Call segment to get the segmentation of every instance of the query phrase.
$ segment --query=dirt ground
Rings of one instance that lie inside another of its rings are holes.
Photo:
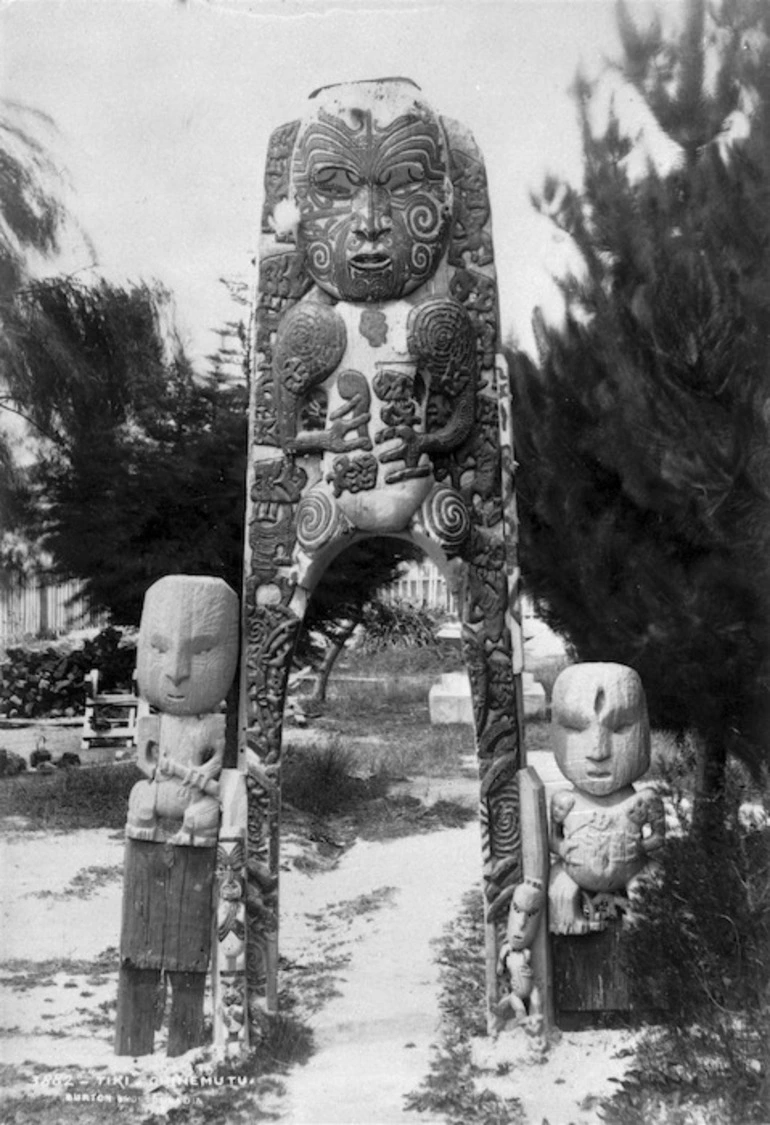
[[[367,1125],[444,1120],[404,1109],[404,1098],[424,1081],[439,1031],[438,966],[433,942],[458,913],[463,896],[479,881],[479,825],[471,825],[383,841],[358,840],[337,863],[308,863],[308,840],[286,836],[283,841],[281,955],[298,993],[298,1015],[313,1028],[315,1050],[306,1065],[294,1067],[281,1083],[262,1085],[255,1095],[255,1111],[291,1125]],[[75,1091],[93,1109],[104,1103],[104,1121],[121,1105],[131,1104],[133,1121],[152,1113],[162,1122],[176,1106],[206,1098],[199,1085],[214,1064],[206,1049],[167,1061],[161,1031],[154,1056],[135,1060],[115,1057],[113,1047],[123,850],[122,833],[96,829],[58,835],[18,832],[10,823],[0,828],[0,1075],[6,1096],[37,1100],[34,1120],[53,1125]],[[477,1086],[520,1101],[532,1125],[587,1125],[601,1120],[595,1109],[600,1096],[609,1096],[628,1062],[629,1036],[616,1030],[564,1034],[540,1065],[522,1060],[514,1039],[476,1043]],[[428,805],[444,798],[476,805],[476,780],[468,777],[418,778],[400,786]],[[43,736],[56,757],[80,731],[38,725],[14,732],[13,746],[3,729],[0,743],[27,756]]]

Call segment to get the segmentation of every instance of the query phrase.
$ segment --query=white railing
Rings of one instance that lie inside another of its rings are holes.
[[[429,559],[422,562],[414,562],[407,564],[402,576],[389,586],[384,593],[385,598],[408,603],[417,607],[447,612],[454,615],[457,611],[455,599],[448,588],[446,580],[437,567]]]

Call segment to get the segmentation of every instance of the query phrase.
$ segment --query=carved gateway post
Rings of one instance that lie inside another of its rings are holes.
[[[489,1002],[497,1002],[496,967],[512,891],[521,880],[517,772],[523,765],[520,680],[522,658],[517,596],[516,532],[507,376],[498,350],[498,315],[489,208],[483,160],[469,132],[431,110],[416,86],[403,78],[331,86],[312,94],[304,117],[275,131],[267,156],[255,341],[256,369],[252,393],[245,603],[244,742],[239,763],[248,796],[248,884],[238,899],[237,880],[231,880],[231,912],[246,907],[247,998],[233,986],[233,1003],[220,1005],[219,1042],[244,1043],[243,1017],[224,1018],[247,1002],[251,1035],[258,1033],[262,1009],[275,1010],[278,918],[279,767],[283,705],[292,647],[310,594],[326,567],[354,540],[373,535],[409,538],[456,575],[462,592],[463,644],[473,692],[480,769]],[[236,822],[224,807],[224,824]]]

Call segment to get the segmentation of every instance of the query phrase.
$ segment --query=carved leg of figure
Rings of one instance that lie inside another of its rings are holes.
[[[135,784],[130,793],[127,817],[127,827],[133,839],[155,840],[157,823],[156,818],[157,786],[154,781],[142,780]]]
[[[174,1057],[202,1044],[204,1036],[204,1018],[203,1014],[206,974],[193,972],[168,972],[171,989],[171,1003],[167,1052],[168,1057]]]
[[[156,1015],[161,973],[156,969],[138,969],[123,965],[119,971],[119,981],[117,1011],[115,1050],[117,1055],[129,1055],[134,1057],[153,1053],[154,1034],[157,1023]]]
[[[184,813],[182,826],[170,841],[174,845],[204,846],[216,846],[220,815],[220,807],[219,802],[216,798],[205,795],[190,804],[186,809]]]
[[[566,871],[561,863],[557,862],[552,866],[549,884],[549,928],[552,933],[563,934],[584,934],[606,928],[606,922],[592,922],[584,916],[582,905],[582,891]]]

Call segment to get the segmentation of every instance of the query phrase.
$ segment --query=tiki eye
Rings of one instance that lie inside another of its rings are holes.
[[[393,194],[400,195],[407,194],[425,184],[427,179],[426,171],[421,163],[407,163],[387,170],[378,182]]]
[[[312,177],[312,184],[318,192],[334,199],[351,199],[360,186],[360,177],[347,168],[335,167],[322,167],[314,171]]]
[[[580,732],[586,730],[590,724],[590,718],[584,714],[572,711],[565,710],[556,712],[555,718],[559,725],[566,730],[571,730]]]
[[[206,636],[201,636],[193,640],[191,647],[192,654],[196,656],[204,655],[209,653],[215,648],[216,642],[214,638]]]

